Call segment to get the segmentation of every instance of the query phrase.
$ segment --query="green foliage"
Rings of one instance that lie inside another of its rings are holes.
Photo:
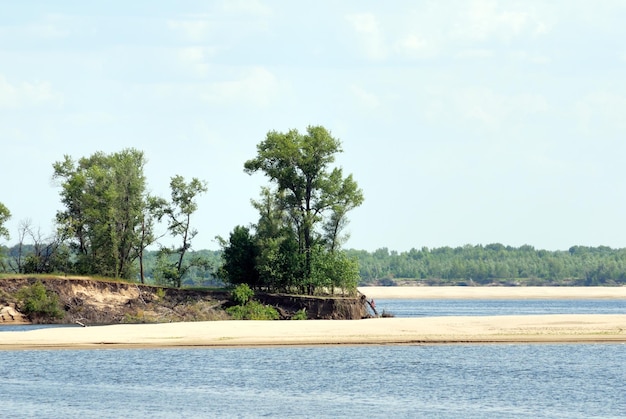
[[[206,182],[193,177],[188,184],[182,176],[178,175],[171,178],[170,186],[171,192],[171,202],[162,199],[154,198],[150,200],[151,211],[159,221],[165,219],[167,223],[167,228],[172,236],[181,240],[181,246],[169,249],[161,249],[171,254],[176,254],[177,258],[173,266],[176,272],[174,275],[169,269],[162,274],[177,287],[181,287],[184,274],[191,266],[203,265],[203,261],[198,259],[189,264],[185,264],[185,255],[191,248],[191,242],[197,234],[197,230],[191,228],[191,216],[197,209],[197,197],[207,191]]]
[[[342,269],[330,265],[340,262],[329,257],[325,259],[313,253],[327,252],[331,254],[338,251],[343,238],[340,233],[347,223],[346,213],[363,202],[363,194],[350,174],[344,178],[342,169],[331,167],[337,153],[342,152],[340,141],[332,137],[329,131],[320,126],[308,126],[306,134],[300,134],[296,129],[284,133],[273,131],[268,133],[265,140],[257,145],[257,157],[245,162],[244,167],[247,173],[263,172],[275,186],[275,191],[263,187],[261,200],[253,204],[260,214],[255,237],[259,252],[256,262],[260,285],[269,289],[280,289],[286,291],[297,290],[311,294],[322,289],[332,288],[335,274]],[[323,266],[315,266],[315,258],[324,259]],[[343,284],[348,287],[351,280]]]
[[[596,247],[573,246],[568,251],[554,251],[538,250],[528,245],[513,247],[497,243],[485,245],[469,245],[453,248],[449,247],[413,249],[407,252],[390,251],[386,248],[380,248],[373,252],[358,250],[347,250],[347,255],[358,259],[360,272],[361,283],[397,283],[399,279],[409,279],[418,280],[431,285],[470,285],[474,284],[523,285],[604,285],[626,284],[626,249],[612,249],[604,246]]]
[[[163,286],[168,286],[173,287],[177,286],[180,281],[178,270],[176,268],[176,262],[171,261],[169,249],[161,249],[158,254],[155,266],[152,272],[155,284]]]
[[[11,238],[8,229],[3,225],[10,219],[11,215],[11,214],[9,210],[5,205],[0,202],[0,238],[4,237],[7,239]]]
[[[336,288],[340,289],[343,294],[354,295],[360,278],[359,273],[358,261],[354,257],[349,257],[343,252],[325,252],[323,248],[318,247],[313,250],[311,280],[315,287],[327,289],[333,294]]]
[[[259,273],[256,264],[256,260],[259,253],[259,249],[250,233],[249,229],[237,225],[230,235],[228,243],[223,243],[223,250],[222,255],[223,263],[219,272],[220,276],[232,285],[243,284],[248,284],[253,287],[259,287]]]
[[[17,296],[20,301],[20,308],[27,316],[42,316],[56,318],[61,318],[64,316],[64,312],[59,302],[58,295],[55,293],[46,289],[44,285],[39,280],[35,284],[23,288],[18,291]]]
[[[234,288],[235,289],[231,292],[233,301],[239,305],[244,305],[249,302],[252,297],[254,296],[254,292],[248,285],[244,283],[245,284],[240,284]]]
[[[166,294],[165,290],[162,288],[157,288],[155,292],[156,297],[159,299],[159,300],[164,298]]]
[[[10,236],[8,229],[4,225],[7,220],[11,218],[11,214],[7,207],[4,204],[0,203],[0,238],[4,237],[9,240]],[[0,246],[0,271],[6,271],[8,264],[6,260],[6,252],[7,248],[4,246]]]
[[[214,268],[218,266],[222,263],[222,252],[218,250],[190,250],[186,253],[186,257],[192,262],[198,260],[202,260],[201,264],[195,265],[191,263],[185,263],[185,268],[182,275],[181,280],[183,286],[208,286],[212,287],[224,285],[223,281],[218,278]],[[162,275],[160,270],[162,265],[174,267],[178,259],[178,254],[169,252],[166,247],[165,252],[163,249],[147,251],[144,254],[144,264],[145,282],[151,284],[172,286],[172,283],[162,280],[165,275]],[[164,257],[164,261],[159,259]]]
[[[256,301],[251,300],[244,305],[233,306],[226,309],[227,313],[231,315],[233,319],[238,320],[276,320],[280,318],[278,311],[274,307],[262,304]]]
[[[307,314],[306,313],[306,309],[303,308],[303,309],[298,310],[291,318],[291,320],[307,320],[308,318]]]
[[[65,210],[57,212],[57,222],[64,235],[72,238],[76,257],[74,268],[78,273],[93,274],[117,278],[131,278],[135,274],[132,261],[136,259],[141,240],[139,234],[144,219],[145,199],[145,178],[143,172],[145,161],[143,153],[134,149],[127,149],[110,155],[98,152],[87,158],[81,158],[77,163],[66,155],[63,161],[54,163],[54,179],[58,180],[62,189],[60,194]]]
[[[246,283],[235,286],[231,294],[231,298],[237,305],[227,308],[226,311],[233,319],[240,320],[275,320],[280,317],[278,312],[274,307],[265,305],[253,300],[254,292]]]

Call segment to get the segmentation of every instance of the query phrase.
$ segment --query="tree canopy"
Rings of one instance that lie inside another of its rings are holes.
[[[128,149],[108,155],[98,152],[87,158],[80,158],[77,163],[67,154],[62,161],[54,163],[54,178],[60,182],[62,202],[66,209],[57,213],[57,221],[64,235],[72,238],[72,244],[77,253],[77,270],[81,273],[96,274],[118,278],[131,278],[133,274],[132,261],[137,257],[138,241],[138,232],[141,228],[145,203],[145,178],[143,172],[145,162],[144,153],[134,149]]]
[[[146,270],[158,284],[180,286],[189,271],[208,279],[208,259],[191,248],[197,232],[190,222],[198,207],[197,198],[208,190],[206,182],[194,177],[188,181],[179,175],[173,176],[170,183],[171,198],[166,199],[148,194],[144,172],[146,161],[143,152],[130,148],[110,154],[100,152],[75,160],[68,155],[53,164],[53,178],[57,183],[63,208],[56,213],[57,234],[45,239],[28,221],[20,231],[20,243],[11,249],[12,263],[5,265],[20,273],[63,271],[62,272],[132,279],[139,277],[143,283]],[[314,294],[318,292],[355,292],[358,281],[358,262],[340,249],[346,238],[347,213],[363,203],[363,194],[351,174],[345,176],[342,168],[334,166],[336,155],[342,151],[341,142],[322,126],[308,126],[303,134],[294,129],[286,132],[270,131],[257,146],[257,156],[244,163],[244,171],[249,174],[260,172],[268,178],[270,185],[262,187],[260,198],[251,202],[259,214],[258,222],[247,227],[237,226],[227,240],[221,240],[223,265],[217,272],[232,284],[249,284],[252,288]],[[0,236],[9,236],[3,224],[11,213],[0,203]],[[168,247],[161,245],[158,240],[168,234],[176,244]],[[156,258],[147,248],[155,244],[161,246]],[[158,235],[159,223],[163,223],[167,232]],[[23,241],[28,238],[35,242],[31,246]],[[144,265],[145,254],[150,260]]]
[[[259,212],[259,218],[254,239],[247,239],[240,227],[231,234],[230,243],[225,248],[225,268],[230,269],[233,261],[229,259],[230,255],[256,254],[254,275],[258,272],[260,286],[272,289],[297,290],[311,294],[323,289],[331,290],[336,286],[345,290],[355,290],[358,271],[351,261],[341,255],[332,255],[340,250],[341,232],[347,223],[346,213],[363,203],[363,194],[351,175],[344,176],[341,168],[331,167],[337,153],[342,152],[340,141],[322,126],[309,126],[303,135],[294,129],[285,132],[269,131],[264,140],[257,145],[257,156],[245,162],[244,169],[249,174],[261,172],[268,177],[272,187],[262,187],[260,200],[252,203]],[[228,272],[230,278],[240,281],[240,272]],[[247,250],[252,242],[257,250]]]
[[[11,215],[10,211],[9,210],[4,204],[0,202],[0,237],[4,237],[9,240],[10,236],[8,229],[7,229],[4,224],[10,219]]]
[[[432,285],[483,285],[487,284],[508,285],[611,285],[626,283],[626,249],[612,249],[605,246],[596,247],[574,246],[567,250],[555,251],[536,249],[528,244],[518,247],[507,246],[497,243],[483,245],[467,245],[459,247],[422,248],[399,252],[383,248],[370,252],[362,250],[347,250],[350,256],[358,258],[359,262],[361,283],[366,285],[374,283],[391,285],[400,281],[416,281]]]
[[[200,259],[192,259],[190,263],[185,264],[185,255],[191,248],[191,242],[197,234],[197,230],[191,227],[191,216],[198,208],[196,200],[199,196],[207,191],[206,182],[193,177],[188,183],[181,175],[176,175],[170,180],[171,202],[161,198],[152,198],[149,204],[158,221],[165,219],[167,223],[167,228],[173,238],[181,241],[180,246],[166,247],[161,248],[160,268],[158,272],[163,283],[180,287],[182,283],[182,278],[186,270],[195,265],[201,265],[205,262]],[[172,263],[167,261],[169,255],[177,255],[176,261]]]

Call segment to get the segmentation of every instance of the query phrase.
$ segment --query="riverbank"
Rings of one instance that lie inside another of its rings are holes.
[[[359,291],[369,298],[380,299],[626,299],[626,287],[489,287],[485,286],[477,287],[444,286],[440,287],[419,286],[387,287],[374,286],[370,287],[359,287]]]
[[[564,315],[408,318],[383,318],[356,320],[262,321],[219,321],[157,324],[133,324],[87,327],[65,327],[16,332],[0,332],[0,350],[33,349],[99,349],[130,348],[203,347],[219,347],[360,344],[443,344],[466,343],[626,343],[626,315]]]

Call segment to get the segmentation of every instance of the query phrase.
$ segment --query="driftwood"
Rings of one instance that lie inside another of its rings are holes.
[[[379,317],[379,315],[375,307],[376,307],[375,303],[373,299],[369,300],[365,299],[365,300],[368,304],[374,313],[376,317]]]

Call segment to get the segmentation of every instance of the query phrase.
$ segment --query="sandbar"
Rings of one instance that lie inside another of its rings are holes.
[[[358,290],[369,298],[382,299],[626,299],[626,286],[604,287],[534,287],[530,286],[510,287],[496,287],[482,286],[478,287],[448,286],[392,286],[388,287],[374,286],[358,287]]]
[[[589,315],[538,315],[470,317],[378,318],[355,320],[261,321],[241,321],[229,320],[221,321],[154,324],[133,324],[81,327],[69,327],[49,328],[25,331],[12,331],[0,332],[0,350],[35,349],[98,349],[190,347],[246,347],[296,345],[347,345],[496,343],[626,343],[626,314],[593,314]]]

